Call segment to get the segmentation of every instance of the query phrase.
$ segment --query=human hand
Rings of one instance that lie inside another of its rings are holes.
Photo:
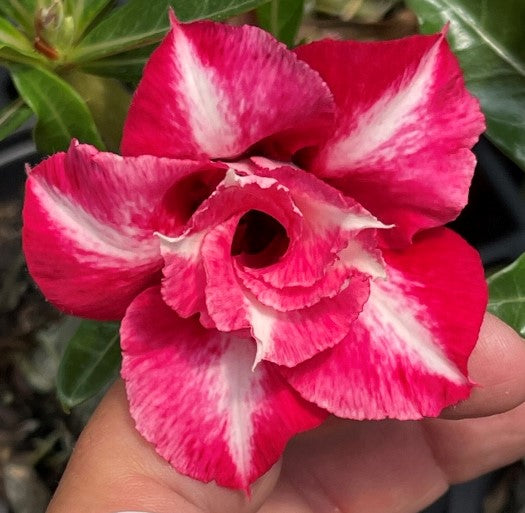
[[[331,418],[318,429],[299,435],[290,442],[282,460],[254,484],[250,499],[244,493],[219,487],[212,483],[204,484],[179,474],[155,453],[152,447],[136,431],[129,413],[123,383],[117,382],[104,399],[81,436],[60,485],[47,513],[107,513],[140,511],[154,513],[295,513],[355,512],[382,513],[387,510],[402,513],[417,512],[443,494],[450,484],[463,481],[509,463],[525,455],[525,342],[501,321],[487,314],[478,343],[469,363],[471,379],[479,384],[468,400],[443,412],[442,418],[419,421],[345,421]]]

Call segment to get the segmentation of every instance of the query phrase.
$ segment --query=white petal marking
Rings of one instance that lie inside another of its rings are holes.
[[[378,331],[379,326],[384,336],[388,333],[388,346],[393,354],[405,355],[415,359],[422,368],[433,374],[445,377],[452,382],[459,384],[464,384],[466,379],[453,362],[449,360],[433,336],[431,327],[423,325],[419,319],[426,318],[422,310],[423,306],[408,298],[394,285],[390,281],[370,282],[370,297],[359,319],[370,331],[372,342]],[[395,280],[396,271],[389,269],[390,278]],[[403,277],[399,276],[399,281],[403,282]]]
[[[309,222],[315,223],[319,226],[325,226],[329,228],[336,227],[340,227],[341,229],[350,231],[368,229],[366,228],[386,229],[390,228],[394,225],[385,225],[371,214],[367,212],[359,213],[346,210],[324,202],[313,200],[309,198],[294,197],[294,202],[300,211]]]
[[[179,87],[180,95],[178,101],[183,103],[182,108],[188,114],[194,140],[203,152],[210,155],[227,154],[236,149],[236,143],[239,137],[238,124],[232,113],[228,108],[228,99],[217,83],[215,70],[205,66],[200,59],[196,50],[181,30],[177,30],[174,40],[174,44],[177,62],[179,63],[181,83]]]
[[[358,167],[361,162],[365,161],[369,163],[374,154],[379,158],[387,159],[396,157],[396,147],[402,146],[405,153],[411,153],[410,147],[420,148],[419,138],[425,136],[419,131],[414,133],[410,131],[401,137],[396,135],[402,128],[417,122],[417,107],[424,103],[432,82],[440,41],[438,41],[430,50],[421,61],[416,70],[410,77],[404,77],[400,84],[395,85],[367,110],[359,115],[356,127],[346,134],[328,149],[327,161],[329,168],[334,169],[346,168],[350,165]],[[377,151],[384,143],[395,140],[395,144],[387,150]]]
[[[227,387],[221,395],[218,406],[220,415],[226,418],[227,447],[240,476],[248,476],[252,465],[253,443],[253,415],[257,412],[258,403],[263,392],[260,383],[260,374],[251,371],[251,366],[254,355],[253,347],[248,340],[229,336],[225,336],[227,346],[225,352],[221,355],[219,364],[220,378],[219,382],[226,383]]]
[[[200,250],[204,236],[206,235],[206,231],[202,231],[189,235],[183,235],[176,237],[169,237],[158,232],[154,234],[161,239],[161,251],[171,253],[187,259],[196,259],[200,254]]]
[[[253,298],[251,300],[246,297],[246,307],[249,319],[252,329],[252,333],[257,343],[257,350],[253,366],[254,370],[257,365],[266,355],[272,351],[273,347],[273,341],[272,334],[275,322],[276,322],[274,310],[266,307]]]
[[[61,231],[83,251],[74,255],[79,262],[101,268],[108,266],[113,267],[114,263],[101,259],[96,258],[96,253],[120,260],[127,261],[137,265],[151,262],[152,258],[160,256],[158,242],[145,231],[128,226],[122,225],[118,229],[95,218],[51,185],[35,179],[33,190],[44,209],[57,225],[61,227]]]
[[[363,273],[367,274],[373,278],[379,278],[383,279],[387,277],[385,264],[378,251],[375,253],[371,251],[367,251],[357,240],[353,239],[349,243],[338,255],[339,259],[347,266],[353,267]]]

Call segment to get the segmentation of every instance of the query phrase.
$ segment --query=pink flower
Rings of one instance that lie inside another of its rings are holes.
[[[412,419],[438,415],[441,409],[470,395],[467,361],[476,340],[487,299],[483,272],[477,253],[443,225],[456,217],[466,202],[475,161],[470,149],[485,126],[477,101],[466,91],[458,64],[442,34],[375,43],[321,41],[289,51],[257,27],[230,27],[209,22],[181,25],[174,19],[171,31],[152,56],[134,98],[125,129],[121,157],[73,142],[68,152],[56,154],[33,169],[28,180],[24,217],[24,245],[30,271],[48,299],[66,312],[96,319],[122,319],[123,376],[136,427],[178,471],[201,480],[244,489],[277,461],[289,439],[298,432],[318,426],[329,413],[349,419]]]

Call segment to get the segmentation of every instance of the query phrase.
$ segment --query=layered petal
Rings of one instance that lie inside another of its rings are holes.
[[[137,297],[128,310],[121,329],[123,353],[122,375],[125,380],[131,413],[141,434],[154,445],[158,453],[182,473],[205,482],[214,480],[220,485],[248,490],[250,484],[270,468],[280,457],[289,438],[301,431],[315,427],[326,417],[326,413],[303,400],[283,379],[275,366],[265,362],[252,371],[252,366],[255,355],[255,344],[246,333],[221,333],[215,330],[206,330],[193,318],[183,320],[163,303],[158,287],[147,290]]]
[[[370,297],[357,321],[353,323],[349,335],[338,345],[292,369],[282,369],[288,380],[305,398],[341,417],[356,419],[379,419],[387,417],[401,419],[416,419],[425,416],[436,416],[445,407],[468,397],[472,385],[467,376],[467,361],[476,341],[487,301],[487,293],[483,270],[478,254],[458,236],[444,227],[426,232],[417,237],[414,245],[403,251],[384,251],[389,278],[371,283]]]
[[[264,360],[270,361],[280,365],[293,366],[338,343],[348,332],[352,324],[360,313],[369,293],[369,279],[359,272],[349,278],[345,289],[333,297],[322,298],[312,306],[290,311],[278,311],[263,304],[245,287],[236,272],[234,263],[230,257],[230,251],[236,220],[233,219],[217,227],[205,237],[202,248],[203,261],[206,272],[206,298],[207,310],[219,330],[230,331],[249,327],[257,343],[256,364]]]
[[[163,272],[162,295],[167,304],[184,317],[200,312],[223,332],[250,328],[258,346],[257,363],[263,359],[282,365],[294,365],[337,343],[345,336],[368,296],[368,278],[381,269],[382,259],[375,246],[375,227],[383,225],[358,205],[318,179],[294,168],[281,168],[266,174],[242,174],[231,169],[216,190],[192,217],[190,230],[178,238],[163,238],[162,250],[166,263]],[[262,222],[264,218],[273,220],[274,229],[280,228],[275,245],[271,233],[267,248],[257,247],[270,228]],[[285,231],[290,242],[283,255],[277,249]],[[241,221],[253,212],[258,213],[243,225]],[[236,245],[248,252],[236,252]]]
[[[406,244],[421,229],[442,225],[456,217],[467,202],[468,190],[476,161],[470,150],[484,128],[484,121],[477,100],[467,92],[457,60],[448,47],[444,33],[432,36],[415,36],[396,41],[365,43],[350,41],[320,41],[296,49],[297,55],[320,73],[333,92],[338,110],[334,135],[315,150],[302,154],[303,164],[310,170],[350,195],[386,223],[394,223],[397,228],[385,236],[395,245]]]
[[[287,190],[297,212],[301,214],[302,222],[300,237],[292,237],[289,249],[277,265],[260,268],[245,268],[246,272],[276,288],[291,287],[311,287],[324,281],[327,272],[338,260],[342,260],[339,253],[361,234],[367,234],[364,238],[375,238],[375,229],[385,229],[390,228],[381,222],[352,198],[341,194],[338,190],[312,175],[300,169],[289,166],[277,165],[268,159],[255,158],[251,160],[259,167],[254,175],[275,180]],[[370,259],[378,261],[378,256],[372,248],[373,244],[367,243],[363,250],[370,251]]]
[[[235,219],[229,226],[233,229],[221,264],[230,265],[232,259],[231,252],[234,232],[241,216],[251,210],[264,211],[280,222],[292,236],[299,237],[298,224],[300,219],[288,194],[273,178],[257,180],[250,176],[240,177],[231,168],[223,181],[211,195],[197,210],[191,219],[189,228],[181,235],[177,237],[161,236],[161,249],[165,264],[163,269],[162,294],[167,304],[185,318],[198,312],[206,314],[204,296],[206,279],[202,259],[202,244],[205,236],[216,227],[230,219]],[[224,290],[224,294],[230,293]]]
[[[64,311],[77,315],[100,319],[120,319],[132,299],[155,280],[162,264],[158,239],[153,236],[157,221],[156,208],[160,203],[166,190],[177,180],[201,168],[204,164],[185,161],[174,161],[147,156],[126,158],[98,151],[93,147],[73,142],[67,153],[59,153],[41,163],[31,171],[27,183],[24,210],[23,244],[28,267],[33,277],[47,298]]]
[[[331,298],[342,292],[355,279],[372,279],[386,277],[384,263],[381,252],[377,245],[376,231],[366,230],[355,235],[353,239],[348,242],[347,247],[337,253],[335,261],[324,269],[324,275],[318,280],[309,286],[289,286],[282,284],[278,286],[274,286],[261,279],[237,262],[234,262],[235,273],[240,280],[243,286],[251,292],[259,302],[266,306],[281,312],[296,310],[315,305],[323,298]]]
[[[148,154],[181,158],[232,158],[245,152],[255,144],[264,140],[265,146],[283,158],[289,157],[296,150],[320,142],[332,125],[334,108],[330,91],[319,76],[267,33],[253,26],[236,27],[209,22],[181,25],[172,15],[172,29],[148,62],[141,82],[135,94],[125,127],[122,145],[123,154],[132,155]]]

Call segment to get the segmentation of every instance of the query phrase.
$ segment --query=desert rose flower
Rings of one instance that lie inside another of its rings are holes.
[[[137,428],[178,471],[200,480],[245,489],[276,462],[292,435],[319,425],[330,413],[348,419],[413,419],[438,415],[443,408],[467,397],[471,388],[466,365],[478,334],[487,299],[483,271],[477,253],[444,225],[456,217],[465,204],[476,159],[470,150],[485,126],[477,101],[466,91],[461,71],[442,34],[375,43],[323,40],[290,51],[257,27],[234,27],[208,22],[183,25],[172,19],[172,30],[151,57],[135,95],[124,130],[121,157],[74,141],[67,152],[53,155],[32,170],[27,182],[23,238],[29,270],[48,299],[67,313],[100,320],[121,319],[122,375]]]

